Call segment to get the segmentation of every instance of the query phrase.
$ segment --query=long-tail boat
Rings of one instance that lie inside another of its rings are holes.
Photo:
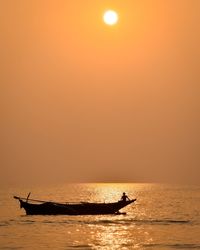
[[[30,194],[26,197],[28,198],[23,198],[16,196],[14,196],[14,198],[19,200],[20,204],[20,208],[23,208],[26,212],[27,215],[91,215],[112,214],[120,214],[119,210],[128,205],[136,201],[136,199],[128,200],[119,200],[118,202],[108,203],[92,203],[88,202],[72,203],[63,203],[48,201],[44,201],[32,199],[29,199]]]

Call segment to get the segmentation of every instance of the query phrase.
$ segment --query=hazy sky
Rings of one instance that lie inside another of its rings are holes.
[[[199,134],[200,94],[200,0],[194,0],[57,0],[53,1],[35,0],[0,0],[0,78],[1,122],[0,126],[1,146],[1,162],[0,183],[12,184],[32,182],[87,181],[95,182],[108,181],[149,182],[176,181],[200,182],[200,138]],[[105,25],[102,20],[103,12],[107,9],[115,9],[119,15],[119,23],[112,27]]]

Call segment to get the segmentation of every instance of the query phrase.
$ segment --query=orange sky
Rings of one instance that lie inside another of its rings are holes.
[[[24,183],[29,179],[34,183],[42,181],[46,182],[53,181],[112,181],[147,182],[178,181],[199,182],[200,171],[199,166],[199,132],[200,36],[200,0],[154,0],[150,1],[128,0],[75,0],[71,1],[65,0],[47,1],[33,0],[0,0],[0,42],[1,122],[0,126],[1,144],[1,169],[0,182],[10,184]],[[101,19],[105,9],[115,9],[119,14],[119,23],[112,27],[105,25]]]

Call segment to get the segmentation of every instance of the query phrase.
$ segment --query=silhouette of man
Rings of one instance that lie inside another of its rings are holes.
[[[123,200],[124,202],[128,200],[129,202],[130,200],[128,196],[127,196],[125,192],[123,192],[123,194],[121,198],[122,202]]]

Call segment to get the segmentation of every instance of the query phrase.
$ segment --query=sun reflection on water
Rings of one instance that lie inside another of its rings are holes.
[[[142,218],[146,216],[146,210],[144,205],[143,210],[137,209],[136,203],[123,209],[123,211],[127,212],[127,215],[113,216],[97,216],[94,223],[94,217],[92,223],[88,225],[90,229],[90,233],[91,241],[95,243],[95,249],[135,249],[141,249],[142,245],[147,245],[151,244],[152,240],[151,234],[149,233],[152,229],[151,230],[151,225],[148,225],[148,231],[144,225],[140,225],[140,217]],[[140,184],[134,184],[106,183],[102,184],[96,183],[94,184],[89,184],[88,187],[92,192],[90,198],[92,200],[104,202],[114,202],[119,200],[123,192],[126,192],[128,196],[132,199],[137,197],[143,188]],[[149,189],[152,188],[150,184]],[[147,188],[146,184],[144,188]]]
[[[93,235],[92,240],[98,247],[94,249],[141,249],[141,243],[145,244],[146,245],[150,244],[152,242],[152,238],[150,237],[148,232],[145,232],[143,227],[138,228],[136,225],[129,226],[123,225],[108,225],[104,226],[100,226]]]
[[[121,197],[123,192],[126,192],[129,196],[131,199],[136,197],[136,195],[134,191],[133,193],[133,188],[128,184],[122,183],[124,184],[118,183],[96,183],[92,184],[89,184],[89,188],[92,189],[92,194],[90,195],[90,199],[92,200],[104,202],[115,202],[119,200],[120,200]],[[135,184],[134,184],[135,186],[137,185]]]

